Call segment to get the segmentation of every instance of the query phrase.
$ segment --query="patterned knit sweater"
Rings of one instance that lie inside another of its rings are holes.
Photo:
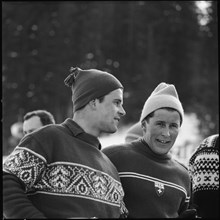
[[[83,217],[88,218],[92,217],[103,218],[118,218],[126,212],[122,199],[124,194],[117,171],[113,164],[100,150],[100,143],[97,138],[84,132],[73,120],[67,119],[64,123],[57,125],[49,125],[24,137],[12,153],[6,160],[3,165],[3,213],[6,218],[60,218]]]
[[[189,204],[190,194],[190,180],[187,169],[177,161],[172,159],[170,155],[157,155],[151,151],[146,142],[142,138],[129,143],[118,146],[111,146],[103,149],[103,151],[115,165],[119,173],[125,194],[124,201],[129,213],[129,218],[177,218],[182,212],[186,210]]]
[[[212,135],[202,141],[201,143],[192,155],[189,161],[189,173],[192,180],[193,186],[193,200],[194,204],[197,208],[198,216],[208,218],[213,218],[211,217],[219,218],[219,135]]]

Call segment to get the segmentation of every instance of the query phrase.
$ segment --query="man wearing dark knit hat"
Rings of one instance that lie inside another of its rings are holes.
[[[129,211],[129,218],[168,218],[195,217],[195,210],[188,210],[190,197],[190,179],[186,167],[171,157],[170,151],[174,144],[179,132],[184,116],[184,112],[175,87],[174,85],[161,82],[155,89],[146,101],[142,110],[139,125],[142,129],[143,133],[142,137],[131,142],[120,145],[116,145],[108,147],[102,150],[110,159],[117,168],[125,194],[124,200],[126,206]]]
[[[6,160],[3,165],[4,170],[3,181],[3,212],[6,218],[90,218],[94,217],[99,218],[113,218],[126,217],[127,211],[123,201],[124,194],[118,173],[115,167],[101,150],[101,145],[98,138],[102,132],[111,133],[116,132],[120,118],[125,114],[123,107],[123,87],[119,80],[109,73],[94,69],[84,70],[77,68],[71,68],[69,76],[64,81],[67,86],[71,87],[72,92],[73,110],[73,119],[67,118],[63,123],[54,125],[49,125],[26,135],[12,153]]]

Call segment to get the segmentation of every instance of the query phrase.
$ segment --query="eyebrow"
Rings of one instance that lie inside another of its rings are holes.
[[[159,119],[155,119],[156,122],[164,122],[166,120]]]
[[[168,123],[164,120],[157,120],[154,122],[158,123],[159,122],[164,123]],[[168,124],[173,124],[178,125],[178,122],[172,122]]]

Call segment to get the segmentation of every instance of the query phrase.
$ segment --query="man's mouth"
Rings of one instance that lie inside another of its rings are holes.
[[[121,118],[114,118],[115,121],[116,119],[119,123],[120,119]]]
[[[162,140],[157,139],[157,141],[163,144],[171,143],[169,142],[171,141]]]

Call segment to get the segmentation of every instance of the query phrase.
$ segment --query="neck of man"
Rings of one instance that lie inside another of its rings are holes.
[[[87,112],[82,110],[83,111],[76,111],[73,116],[73,119],[85,132],[98,138],[100,136],[100,132],[96,129],[94,125],[96,125],[93,122],[93,118],[91,114],[87,114]]]

